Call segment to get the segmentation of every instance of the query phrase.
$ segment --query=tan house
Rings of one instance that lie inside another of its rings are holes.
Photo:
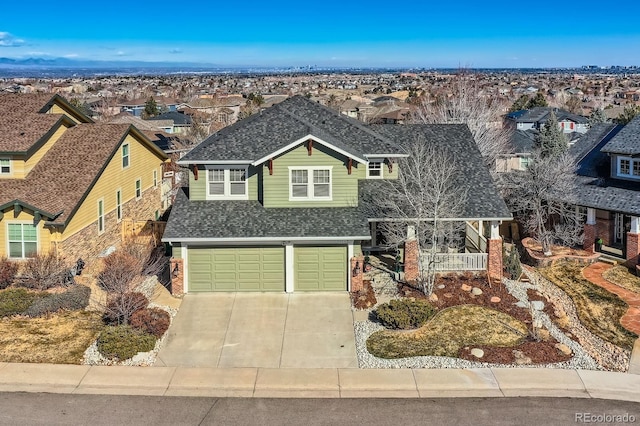
[[[77,110],[59,95],[45,94],[1,94],[0,99],[0,115],[4,118],[0,124],[0,258],[21,259],[52,251],[74,261],[78,256],[88,261],[110,246],[117,246],[121,239],[121,221],[126,218],[138,220],[153,220],[161,214],[161,193],[162,165],[168,157],[136,128],[128,124],[98,124]]]

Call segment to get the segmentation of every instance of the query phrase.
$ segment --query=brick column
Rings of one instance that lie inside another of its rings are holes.
[[[363,290],[364,263],[364,256],[355,256],[351,258],[350,264],[351,266],[349,273],[351,274],[351,285],[350,292],[357,292]],[[356,272],[356,265],[358,270]]]
[[[502,238],[488,239],[488,270],[489,280],[494,279],[501,280],[503,275],[503,252],[502,247],[503,243]]]
[[[416,282],[419,276],[419,252],[418,239],[412,238],[404,242],[404,278],[406,282]]]
[[[583,249],[591,253],[595,253],[595,248],[594,246],[596,238],[597,228],[595,224],[584,224],[584,236]]]
[[[636,233],[629,232],[627,233],[626,256],[628,266],[633,267],[639,263],[640,251],[640,234]]]
[[[171,257],[170,261],[171,285],[171,291],[172,295],[177,296],[182,296],[184,293],[184,270],[183,259]]]

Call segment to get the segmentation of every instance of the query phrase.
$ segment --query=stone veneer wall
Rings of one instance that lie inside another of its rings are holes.
[[[183,259],[177,258],[172,257],[170,261],[171,287],[171,294],[174,296],[182,296],[184,293],[184,268]]]
[[[113,246],[117,247],[121,244],[122,224],[117,221],[116,211],[114,210],[105,215],[105,230],[102,234],[98,234],[97,219],[86,227],[58,243],[57,254],[71,262],[81,257],[86,263],[86,267],[91,271],[92,263],[98,259],[98,255],[109,247]],[[123,218],[131,218],[137,220],[154,220],[156,209],[161,213],[160,185],[156,188],[149,188],[142,195],[140,200],[133,199],[123,204]]]
[[[413,238],[414,239],[407,240],[404,244],[404,278],[406,282],[414,283],[418,280],[419,276],[419,248],[417,239]]]
[[[627,234],[627,238],[626,253],[627,263],[629,267],[634,267],[639,264],[640,254],[640,239],[639,241],[640,234],[628,232]]]
[[[584,224],[584,232],[583,249],[591,253],[595,253],[595,243],[597,231],[597,225]]]
[[[351,268],[349,272],[351,275],[351,284],[350,291],[353,292],[361,291],[363,288],[364,264],[364,256],[355,256],[351,258],[350,263]],[[357,275],[353,275],[357,264],[360,270]]]
[[[488,243],[488,257],[487,261],[488,265],[488,273],[489,279],[502,280],[503,272],[503,242],[501,237],[496,239],[489,239],[487,243]]]

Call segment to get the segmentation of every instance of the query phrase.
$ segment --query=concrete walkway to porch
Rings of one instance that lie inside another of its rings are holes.
[[[348,292],[335,293],[297,293],[293,294],[257,293],[207,293],[186,295],[170,329],[167,339],[159,352],[155,366],[185,367],[251,368],[357,368],[353,319]]]

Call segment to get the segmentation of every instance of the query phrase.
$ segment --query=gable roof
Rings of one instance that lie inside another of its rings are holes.
[[[620,131],[621,127],[614,124],[599,123],[595,125],[583,136],[574,144],[569,149],[569,154],[575,159],[577,166],[576,172],[578,175],[595,177],[609,175],[608,170],[610,160],[606,153],[602,152],[602,147]]]
[[[640,154],[640,116],[637,116],[623,127],[602,149],[603,152],[631,155],[635,155]]]
[[[365,158],[369,155],[403,155],[399,146],[385,136],[378,134],[366,125],[312,101],[302,96],[295,96],[225,128],[215,133],[195,147],[180,160],[181,165],[206,162],[229,162],[234,161],[251,163],[264,158],[268,158],[278,151],[310,135],[358,158]]]
[[[464,124],[430,124],[396,125],[389,124],[385,125],[371,125],[373,129],[408,144],[424,142],[448,149],[456,158],[454,164],[456,168],[455,186],[467,188],[468,197],[459,218],[451,219],[482,219],[507,220],[512,218],[511,213],[507,207],[485,165],[468,126]],[[380,180],[360,180],[359,184],[361,197],[380,196],[374,194],[384,194],[384,182]]]
[[[5,93],[0,95],[0,152],[21,153],[26,153],[52,131],[64,122],[70,126],[76,123],[64,114],[51,114],[45,113],[55,103],[63,106],[70,116],[82,122],[92,122],[92,120],[74,108],[59,95],[45,94],[27,94]]]
[[[66,131],[47,152],[31,171],[25,179],[5,179],[0,186],[0,210],[16,203],[27,206],[40,212],[54,222],[62,224],[68,221],[73,215],[82,201],[127,135],[133,133],[162,158],[167,157],[138,131],[128,124],[80,124]]]
[[[148,119],[149,121],[166,120],[171,120],[173,125],[192,125],[192,118],[187,114],[182,113],[175,111],[170,111]]]
[[[589,123],[587,118],[570,112],[563,109],[548,107],[534,107],[534,108],[512,112],[506,115],[506,117],[516,122],[529,123],[537,123],[544,124],[549,118],[550,112],[554,112],[558,121],[570,120],[571,121],[582,124]]]

